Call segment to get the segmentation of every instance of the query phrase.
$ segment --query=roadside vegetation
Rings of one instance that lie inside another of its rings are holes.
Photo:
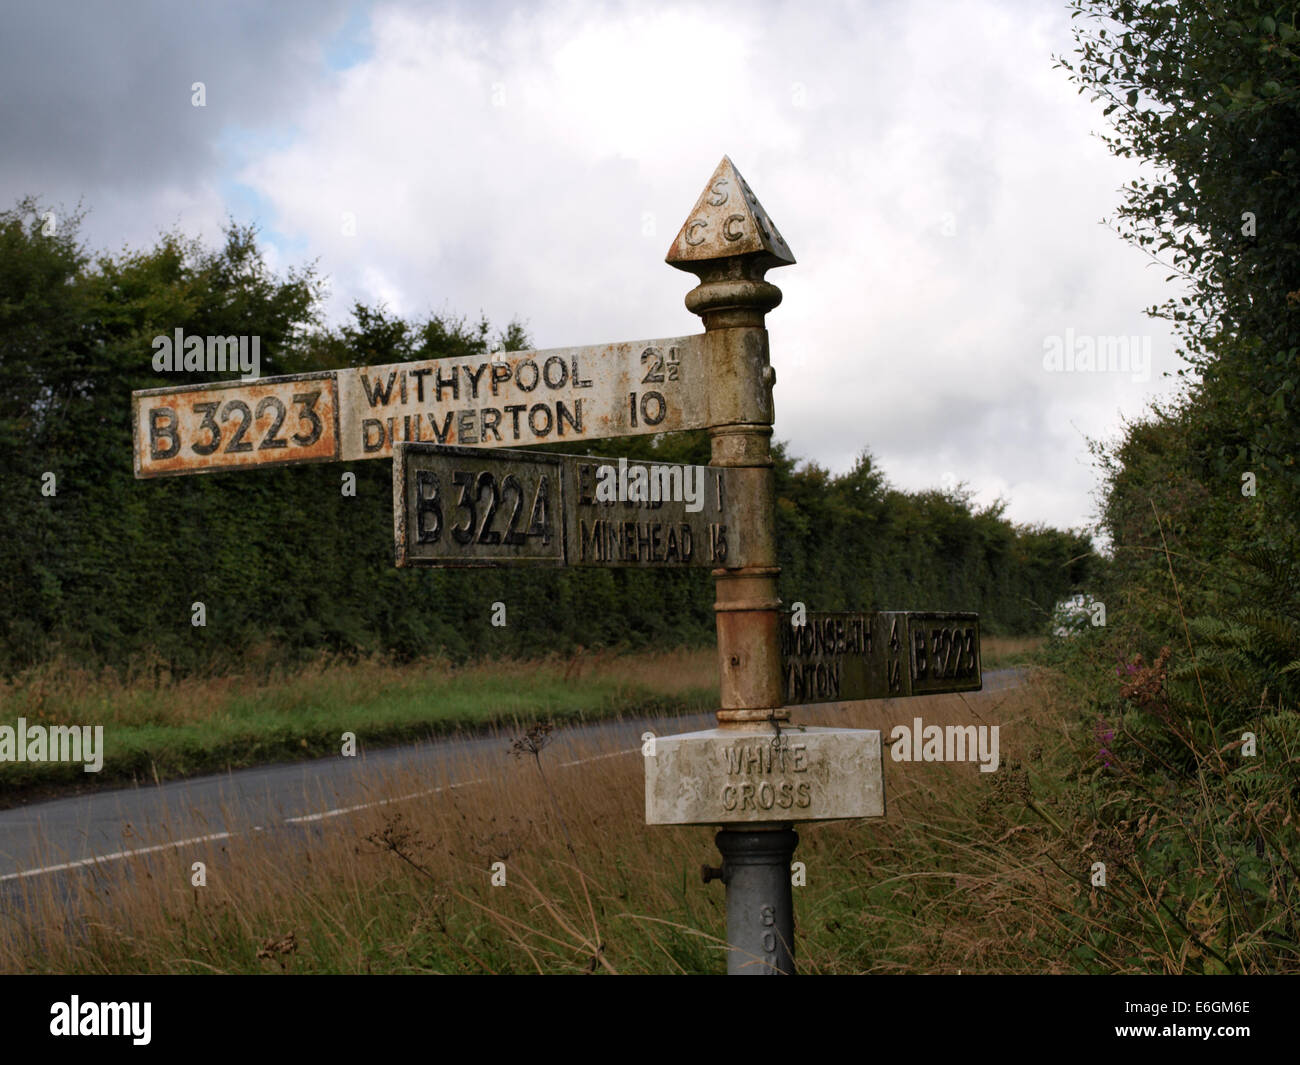
[[[706,570],[566,569],[399,570],[394,566],[391,461],[327,463],[136,480],[132,460],[131,392],[138,389],[195,384],[209,375],[154,372],[153,339],[174,335],[259,337],[263,376],[437,358],[472,360],[534,343],[518,321],[496,330],[489,323],[433,314],[407,319],[359,303],[339,325],[321,321],[324,280],[309,269],[278,275],[267,266],[253,229],[232,225],[216,250],[171,233],[149,249],[97,255],[79,243],[80,216],[27,199],[0,213],[0,569],[0,676],[10,679],[47,663],[122,676],[199,677],[309,664],[323,654],[347,660],[517,660],[584,649],[705,647],[713,637],[713,586]],[[813,610],[872,609],[976,610],[990,634],[1038,633],[1056,600],[1077,590],[1090,565],[1090,541],[1080,531],[1016,525],[1005,516],[1005,502],[977,505],[968,489],[905,491],[891,486],[863,439],[853,468],[835,474],[773,445],[782,597]],[[699,464],[710,461],[708,433],[692,432],[547,446],[561,451]],[[59,216],[57,233],[47,234],[46,211]]]
[[[1102,105],[1111,127],[1104,138],[1114,154],[1146,162],[1142,177],[1123,188],[1113,227],[1170,274],[1171,296],[1148,313],[1172,323],[1181,343],[1183,390],[1093,449],[1103,477],[1099,518],[1111,556],[1085,591],[1105,608],[1105,626],[1082,625],[1074,638],[1058,641],[1051,655],[1084,732],[1091,722],[1094,769],[1087,785],[1071,787],[1053,816],[1107,868],[1101,924],[1079,959],[1106,965],[1131,954],[1144,969],[1206,973],[1300,971],[1300,520],[1300,244],[1300,9],[1250,0],[1212,5],[1186,0],[1150,6],[1117,0],[1073,2],[1077,48],[1063,65],[1078,88]],[[1031,782],[1029,797],[1040,806],[1056,788]]]
[[[308,825],[254,833],[230,818],[227,839],[160,850],[60,877],[35,877],[9,883],[0,929],[0,970],[106,972],[719,972],[725,969],[723,888],[700,882],[699,865],[718,861],[710,829],[645,826],[641,755],[595,740],[564,765],[554,758],[544,726],[499,731],[496,749],[455,768],[455,779],[479,783],[452,789],[448,780],[392,774],[354,797],[369,807]],[[796,855],[807,867],[807,886],[795,889],[799,966],[808,972],[1038,971],[1071,967],[1059,944],[1084,933],[1077,912],[1089,895],[1080,877],[1062,877],[1055,863],[1069,848],[1042,838],[1042,824],[1003,785],[1004,773],[981,774],[974,764],[897,763],[886,759],[888,814],[883,821],[804,826]],[[1074,758],[1064,708],[1037,682],[1007,691],[800,710],[800,722],[889,729],[918,715],[936,723],[1002,722],[1004,757],[1022,758],[1050,778]],[[207,887],[191,885],[194,861],[207,863]],[[161,835],[129,840],[132,849],[165,841]]]
[[[212,828],[229,837],[168,847],[165,829],[133,830],[123,849],[159,848],[71,873],[30,877],[0,885],[0,971],[104,973],[717,973],[725,970],[723,890],[700,881],[699,866],[718,862],[711,829],[644,825],[641,752],[594,738],[556,758],[545,723],[494,731],[498,742],[440,776],[399,772],[370,780],[335,817],[254,832],[233,814]],[[798,966],[808,973],[1264,973],[1295,968],[1286,945],[1294,881],[1280,876],[1269,899],[1267,860],[1240,868],[1246,852],[1227,843],[1240,828],[1232,819],[1264,804],[1245,787],[1227,810],[1171,792],[1152,797],[1139,777],[1115,776],[1106,756],[1115,746],[1080,709],[1092,697],[1056,669],[1040,668],[1011,690],[809,708],[798,712],[798,723],[891,729],[919,717],[936,725],[997,724],[1001,731],[1001,767],[983,774],[974,763],[885,762],[887,814],[882,820],[802,826],[795,858],[805,864],[806,885],[794,888]],[[1118,810],[1117,790],[1153,808]],[[206,864],[206,886],[193,886],[193,862]],[[1094,882],[1097,861],[1107,863],[1107,883]],[[1278,819],[1263,813],[1266,833]]]
[[[682,713],[710,709],[716,700],[716,665],[711,648],[676,652],[597,652],[514,662],[477,662],[455,665],[444,660],[339,662],[323,658],[309,665],[258,673],[160,680],[151,672],[124,680],[108,669],[97,675],[53,664],[36,668],[0,690],[0,726],[24,718],[28,725],[103,725],[105,753],[102,771],[86,774],[81,763],[17,762],[0,766],[0,807],[79,789],[152,782],[269,763],[340,755],[343,733],[356,736],[357,750],[544,719],[560,723],[627,714]]]

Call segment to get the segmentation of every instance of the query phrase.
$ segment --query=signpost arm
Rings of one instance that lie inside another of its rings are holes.
[[[780,619],[773,465],[770,452],[775,372],[770,365],[765,315],[782,301],[780,289],[763,279],[768,269],[795,262],[791,251],[730,161],[724,157],[666,258],[671,265],[697,275],[700,284],[686,295],[686,308],[703,319],[709,365],[712,465],[736,469],[736,512],[744,523],[749,547],[745,567],[715,569],[715,608],[720,684],[719,728],[739,728],[772,721],[774,734],[787,719],[777,627]],[[793,974],[793,913],[790,864],[798,838],[790,823],[721,828],[715,840],[722,855],[728,917],[728,974]]]

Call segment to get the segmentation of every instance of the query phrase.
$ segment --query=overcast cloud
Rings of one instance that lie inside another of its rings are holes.
[[[1095,477],[1084,438],[1109,435],[1172,385],[1163,375],[1180,367],[1168,329],[1141,311],[1172,294],[1161,271],[1102,225],[1134,167],[1105,153],[1100,106],[1079,95],[1050,57],[1070,50],[1068,9],[1054,2],[557,4],[278,3],[7,5],[0,54],[0,201],[35,192],[48,204],[89,208],[85,234],[93,248],[145,247],[172,226],[215,243],[225,217],[257,224],[276,268],[315,260],[331,281],[330,317],[340,320],[354,299],[386,301],[399,314],[483,312],[499,326],[519,315],[539,348],[698,332],[682,301],[694,280],[662,260],[720,156],[728,153],[791,245],[799,263],[770,273],[786,299],[768,318],[778,382],[776,435],[797,455],[842,472],[868,447],[896,486],[913,489],[966,481],[982,504],[1004,496],[1013,520],[1079,527],[1093,518]],[[1150,372],[1047,373],[1044,344],[1072,337],[1142,337],[1151,354]],[[204,82],[206,107],[191,106],[192,83]]]

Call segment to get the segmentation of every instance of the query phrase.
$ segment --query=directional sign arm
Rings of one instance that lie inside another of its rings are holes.
[[[390,457],[395,442],[417,442],[486,448],[517,447],[706,428],[719,419],[734,420],[732,410],[711,411],[719,346],[704,335],[569,348],[502,353],[489,357],[444,359],[341,369],[322,373],[145,390],[132,393],[135,472],[139,478],[265,465]],[[749,418],[771,422],[770,403],[756,407]]]
[[[803,625],[793,626],[791,614],[783,615],[780,632],[781,656],[787,706],[982,690],[979,615],[974,613],[904,612],[807,613]]]
[[[409,443],[396,445],[393,472],[396,561],[398,566],[463,567],[546,565],[672,569],[688,567],[733,568],[747,564],[752,538],[737,519],[734,469],[637,460]]]

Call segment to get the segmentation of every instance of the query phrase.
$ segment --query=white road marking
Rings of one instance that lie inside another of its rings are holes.
[[[109,862],[132,856],[199,843],[231,838],[233,834],[229,832],[222,832],[130,850],[95,856],[70,862],[7,874],[0,876],[0,882],[95,865],[101,862]]]
[[[598,756],[593,756],[589,758],[575,760],[559,764],[559,768],[563,768],[635,753],[639,753],[641,747],[637,747],[629,749],[618,751]]]
[[[340,808],[336,808],[313,814],[294,817],[285,819],[285,824],[309,823],[362,810],[404,801],[453,789],[487,782],[487,778],[479,778],[474,780],[450,784],[392,798]]]

